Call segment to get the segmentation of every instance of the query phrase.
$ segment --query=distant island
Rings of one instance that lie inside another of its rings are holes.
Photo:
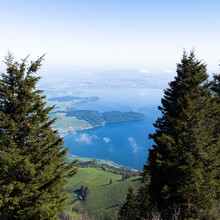
[[[88,122],[92,127],[95,127],[102,126],[107,123],[113,123],[138,120],[143,120],[145,117],[145,115],[141,113],[131,112],[133,111],[128,112],[114,111],[106,112],[102,113],[98,111],[92,110],[74,110],[66,112],[66,117],[75,117],[80,120],[84,120]]]

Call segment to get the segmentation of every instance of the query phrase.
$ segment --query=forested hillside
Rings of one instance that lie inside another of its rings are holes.
[[[93,110],[69,110],[66,115],[67,117],[74,116],[78,119],[84,120],[94,127],[101,126],[102,126],[106,123],[112,123],[128,121],[139,120],[143,120],[145,117],[145,115],[141,113],[131,112],[127,112],[113,111],[101,113],[101,112]]]

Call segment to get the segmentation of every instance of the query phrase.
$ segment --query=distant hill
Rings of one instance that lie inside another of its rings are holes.
[[[126,121],[141,120],[142,120],[146,117],[145,116],[144,114],[130,111],[130,112],[111,111],[109,112],[104,112],[103,114],[104,120],[108,123],[114,123]]]
[[[73,117],[73,116],[80,120],[84,120],[86,121],[93,127],[103,126],[105,123],[105,121],[102,113],[99,112],[94,110],[73,110],[75,109],[67,111],[66,117]]]
[[[80,120],[84,120],[94,127],[102,126],[106,123],[114,123],[127,121],[142,120],[145,118],[145,115],[141,113],[131,112],[132,111],[128,112],[113,111],[101,113],[101,112],[93,110],[73,110],[75,109],[67,111],[66,116],[69,117],[73,117],[73,116]]]

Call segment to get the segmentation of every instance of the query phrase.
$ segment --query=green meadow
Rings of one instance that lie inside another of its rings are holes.
[[[67,187],[68,198],[67,203],[66,212],[74,217],[74,219],[80,219],[80,216],[88,216],[93,217],[98,220],[107,219],[115,219],[117,212],[118,207],[121,203],[125,201],[129,186],[132,185],[136,188],[140,187],[141,178],[140,176],[136,177],[132,177],[128,179],[122,181],[122,176],[101,170],[100,168],[78,168],[78,171],[76,175],[68,180]],[[88,194],[85,200],[76,200],[80,194],[81,186],[88,187]],[[110,185],[110,180],[113,182]]]
[[[70,131],[81,130],[85,129],[92,128],[92,127],[88,122],[84,120],[80,120],[75,117],[66,117],[66,113],[52,113],[51,116],[51,118],[55,118],[56,117],[57,119],[55,123],[52,127],[55,129],[59,129],[62,132]]]

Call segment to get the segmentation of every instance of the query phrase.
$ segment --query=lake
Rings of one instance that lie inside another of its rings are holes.
[[[134,111],[147,114],[145,120],[137,121],[124,122],[108,124],[102,127],[99,127],[87,130],[73,132],[65,134],[65,146],[69,147],[69,153],[82,157],[85,157],[111,160],[121,165],[127,166],[136,169],[141,170],[147,159],[148,153],[148,149],[152,147],[153,141],[148,139],[148,134],[154,132],[153,122],[161,115],[157,108],[160,103],[163,92],[161,89],[150,89],[128,88],[79,88],[80,96],[84,97],[89,96],[96,96],[100,98],[100,100],[93,102],[80,103],[76,105],[76,108],[81,109],[97,110],[102,112],[115,110],[124,111]]]

